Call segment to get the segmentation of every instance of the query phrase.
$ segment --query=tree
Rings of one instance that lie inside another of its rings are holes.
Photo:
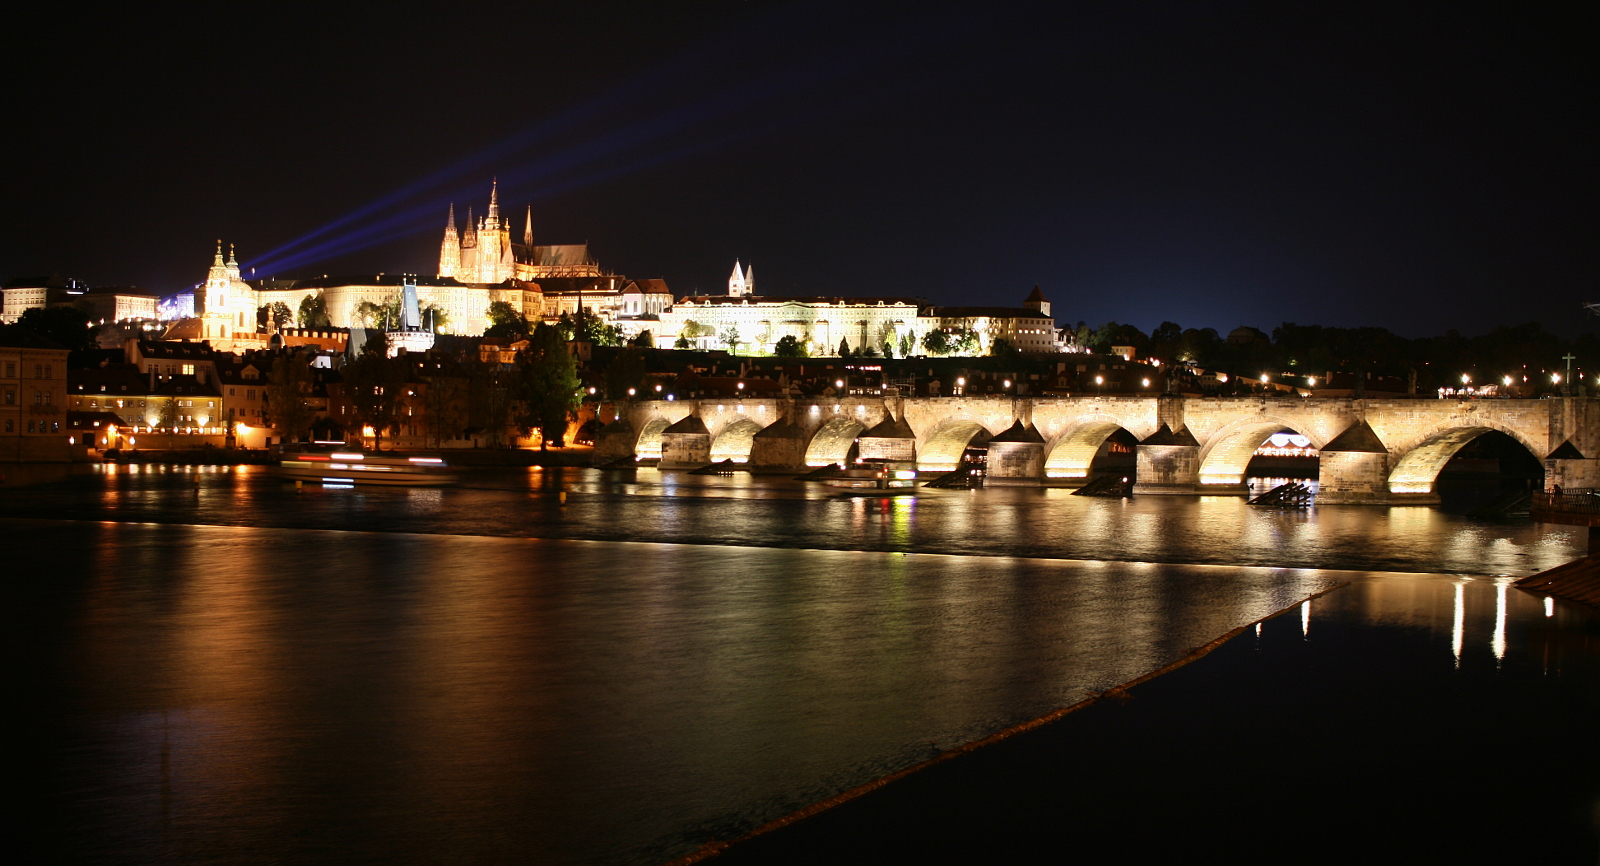
[[[895,345],[893,339],[887,339],[882,343],[881,350],[883,357],[887,359],[892,359],[894,356]]]
[[[448,312],[445,308],[429,303],[421,309],[423,326],[436,333],[450,333],[450,317]]]
[[[507,301],[493,301],[487,306],[486,317],[490,323],[483,335],[487,337],[515,340],[528,335],[528,321]]]
[[[737,353],[737,349],[742,341],[738,330],[735,325],[729,325],[725,331],[721,334],[721,340],[728,348],[731,353]]]
[[[899,349],[901,357],[906,358],[910,357],[916,346],[915,339],[912,334],[908,332],[901,336],[899,344]]]
[[[318,293],[304,297],[299,304],[296,318],[300,327],[310,329],[331,327],[331,322],[326,311],[326,303],[323,293]]]
[[[157,409],[155,426],[171,430],[176,427],[180,416],[178,400],[172,397],[167,397],[164,402]]]
[[[1019,354],[1010,341],[1002,337],[996,337],[991,342],[989,352],[990,356],[1010,356]]]
[[[434,369],[423,373],[422,377],[426,383],[422,396],[426,427],[434,442],[434,447],[442,447],[443,440],[456,438],[462,433],[467,421],[471,387],[468,377],[461,371],[455,369],[443,370],[437,362],[433,362]]]
[[[851,347],[848,338],[842,338],[838,347],[838,356],[842,358],[850,357],[851,353]]]
[[[257,324],[259,329],[266,330],[270,321],[272,326],[278,330],[294,324],[295,314],[285,302],[278,301],[258,308],[257,314]]]
[[[579,381],[576,374],[576,363],[557,327],[539,323],[530,335],[528,348],[519,355],[518,370],[522,408],[517,420],[518,426],[527,432],[537,428],[541,434],[541,450],[545,450],[552,441],[561,448],[569,416],[579,403]]]
[[[676,347],[686,349],[694,347],[695,343],[699,338],[713,335],[716,331],[710,326],[701,324],[692,320],[686,320],[681,328]]]
[[[365,300],[357,304],[352,315],[352,321],[363,327],[393,329],[398,328],[401,320],[401,299],[396,295],[381,304]]]
[[[59,306],[43,308],[29,308],[19,317],[14,326],[31,332],[71,350],[91,349],[95,347],[95,336],[99,328],[93,325],[88,315],[75,307]]]
[[[957,328],[952,335],[951,346],[955,353],[966,355],[973,355],[978,351],[980,343],[977,332],[969,328]]]
[[[287,352],[274,360],[268,374],[266,391],[267,421],[289,441],[299,441],[312,425],[315,415],[306,402],[313,387],[313,378],[306,358]]]
[[[564,339],[571,341],[588,342],[598,346],[620,346],[623,342],[620,330],[613,325],[608,324],[588,309],[583,309],[574,314],[562,312],[559,323]]]
[[[778,340],[775,346],[774,353],[775,357],[790,358],[803,358],[808,356],[804,345],[795,335],[785,335]]]
[[[1170,362],[1179,359],[1183,330],[1176,322],[1164,321],[1150,335],[1149,354],[1166,362]]]
[[[357,360],[343,367],[344,395],[351,405],[358,423],[374,429],[374,450],[381,450],[381,441],[385,432],[397,434],[399,423],[399,399],[405,387],[406,367],[397,359],[389,359],[384,352],[366,351]]]
[[[624,351],[616,354],[606,368],[604,374],[606,396],[611,399],[619,399],[629,396],[629,389],[638,389],[642,387],[646,371],[646,366],[642,354],[636,351]]]
[[[951,351],[949,336],[943,329],[936,329],[927,333],[923,338],[922,342],[925,350],[934,355],[945,355]]]
[[[635,348],[654,348],[655,344],[653,335],[651,330],[647,329],[642,331],[629,341],[628,345]]]
[[[505,446],[505,435],[512,422],[517,377],[515,370],[507,370],[497,363],[486,363],[474,361],[469,366],[468,424],[484,428],[489,447],[498,448]]]

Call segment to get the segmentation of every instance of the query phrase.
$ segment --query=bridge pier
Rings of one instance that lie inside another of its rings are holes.
[[[1388,449],[1365,421],[1359,421],[1319,450],[1319,486],[1316,501],[1325,504],[1388,504],[1395,500],[1387,482],[1392,468]],[[1423,496],[1432,495],[1431,489],[1426,493],[1414,494]]]
[[[809,443],[809,437],[805,430],[787,420],[780,421],[756,433],[752,438],[748,467],[757,471],[804,471],[806,450]]]
[[[594,461],[597,465],[626,457],[631,458],[636,456],[635,449],[637,433],[627,420],[620,418],[603,426],[596,434]]]
[[[697,468],[710,463],[711,439],[710,433],[698,415],[691,414],[662,431],[662,453],[660,467],[665,468]]]
[[[1191,494],[1199,492],[1199,445],[1155,445],[1139,444],[1137,448],[1135,494]]]
[[[1200,492],[1200,444],[1185,426],[1181,426],[1175,430],[1163,423],[1156,432],[1137,445],[1135,494],[1191,494]]]

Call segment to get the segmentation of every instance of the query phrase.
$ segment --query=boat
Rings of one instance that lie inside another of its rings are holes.
[[[455,473],[442,458],[434,456],[417,456],[405,457],[370,455],[355,451],[309,452],[284,452],[276,470],[288,480],[318,482],[326,486],[365,485],[415,486],[445,486],[455,483]]]
[[[874,497],[908,495],[916,495],[918,482],[917,472],[913,463],[888,463],[879,465],[855,469],[841,470],[835,476],[821,479],[825,485],[839,489],[839,495],[847,497]]]

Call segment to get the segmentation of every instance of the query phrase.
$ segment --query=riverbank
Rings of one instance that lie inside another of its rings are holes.
[[[1600,856],[1600,748],[1592,732],[1600,708],[1600,616],[1577,605],[1544,602],[1491,579],[1374,577],[1330,593],[1306,608],[1266,621],[1195,662],[1054,722],[908,776],[822,813],[735,844],[711,863],[1114,861],[1192,862],[1267,851],[1300,862],[1525,862],[1594,864]]]

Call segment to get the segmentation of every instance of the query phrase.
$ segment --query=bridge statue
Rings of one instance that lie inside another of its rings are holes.
[[[953,470],[969,446],[989,447],[988,484],[1077,486],[1088,481],[1095,456],[1109,437],[1121,429],[1138,439],[1136,493],[1245,493],[1245,471],[1256,450],[1273,434],[1287,430],[1306,436],[1320,453],[1318,502],[1354,504],[1437,503],[1435,484],[1440,470],[1465,444],[1492,430],[1511,436],[1544,464],[1547,482],[1570,488],[1600,487],[1600,400],[1585,398],[1514,399],[1324,399],[1277,395],[1202,398],[1164,393],[1158,396],[981,397],[836,397],[789,399],[712,398],[675,401],[627,401],[603,406],[596,463],[628,457],[660,460],[663,467],[693,467],[730,458],[755,470],[786,471],[843,462],[851,455],[913,460],[922,471]]]

